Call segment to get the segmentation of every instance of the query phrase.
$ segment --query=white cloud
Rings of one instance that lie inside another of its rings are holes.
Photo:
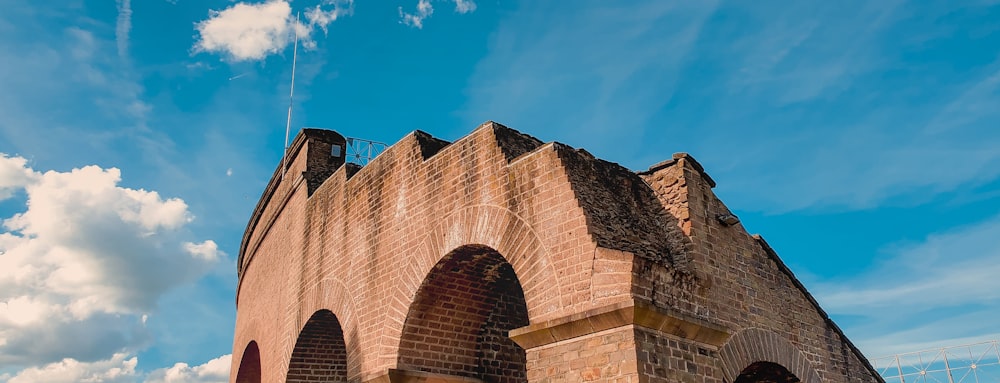
[[[27,160],[19,157],[8,157],[6,154],[0,153],[0,201],[10,197],[15,190],[22,188],[40,176],[26,167]]]
[[[191,367],[185,362],[176,363],[172,367],[156,369],[143,378],[143,372],[136,369],[138,358],[124,353],[115,353],[110,359],[91,362],[82,362],[76,359],[68,358],[39,367],[30,367],[20,371],[13,375],[0,375],[0,380],[9,383],[69,383],[86,382],[101,383],[134,382],[143,381],[147,383],[228,383],[231,359],[231,355],[227,354],[211,360],[201,365]]]
[[[192,256],[198,258],[213,262],[218,260],[222,257],[222,253],[218,249],[217,244],[211,240],[207,240],[199,244],[188,242],[183,243],[183,246],[186,252]]]
[[[432,15],[434,10],[430,0],[419,0],[417,4],[417,8],[415,13],[404,12],[403,7],[399,7],[398,10],[402,24],[420,29],[422,29],[424,20]],[[455,12],[462,14],[470,13],[476,10],[476,5],[474,1],[470,0],[454,0],[455,6]]]
[[[400,22],[406,25],[420,29],[423,27],[423,20],[433,14],[433,7],[430,2],[430,0],[419,0],[416,13],[408,13],[404,12],[402,7],[398,7],[399,14],[401,18]]]
[[[887,250],[884,262],[863,274],[844,280],[810,283],[819,302],[830,314],[845,319],[845,330],[870,357],[912,351],[931,346],[956,345],[973,340],[981,340],[990,334],[996,334],[997,330],[992,319],[1000,315],[1000,257],[1000,215],[970,226],[931,236],[919,243],[902,245]]]
[[[0,38],[0,51],[19,52],[16,57],[7,57],[0,66],[0,89],[19,89],[16,95],[10,92],[0,94],[0,141],[7,152],[29,153],[40,159],[48,158],[48,153],[59,153],[59,158],[71,163],[83,161],[106,161],[122,152],[122,146],[146,153],[142,161],[153,161],[159,158],[160,148],[169,146],[169,140],[148,128],[147,117],[154,111],[151,104],[144,102],[143,88],[128,65],[115,54],[116,42],[79,27],[58,28],[60,21],[75,17],[70,9],[52,9],[48,12],[18,11],[14,5],[0,12],[0,24],[16,25]],[[24,134],[29,129],[37,134]]]
[[[196,50],[229,54],[235,61],[258,60],[282,50],[291,42],[296,29],[302,40],[308,40],[308,30],[301,24],[296,22],[292,16],[289,3],[281,0],[274,0],[255,5],[239,3],[221,11],[211,11],[209,19],[197,24],[196,28],[201,36],[200,40],[196,43]]]
[[[0,303],[0,326],[16,328],[28,326],[32,324],[42,322],[47,318],[57,315],[60,310],[59,306],[27,296],[19,296]]]
[[[128,358],[125,353],[117,353],[111,359],[90,363],[85,363],[69,358],[40,367],[32,367],[21,371],[9,379],[6,383],[61,383],[94,382],[110,383],[117,382],[135,382],[138,377],[136,371],[137,357]]]
[[[116,25],[116,40],[119,57],[126,58],[128,54],[129,39],[129,35],[131,28],[131,20],[132,12],[130,0],[117,0],[118,15]]]
[[[140,317],[153,309],[158,298],[169,289],[200,276],[223,255],[212,240],[195,243],[185,241],[183,228],[192,218],[184,201],[175,198],[163,199],[154,191],[121,187],[119,170],[89,166],[65,172],[49,171],[41,173],[29,168],[23,158],[0,155],[0,170],[7,190],[23,190],[27,198],[26,210],[3,220],[0,235],[0,364],[19,364],[48,362],[70,357],[76,360],[91,361],[112,351],[142,343],[146,338]],[[20,176],[7,178],[8,173]]]
[[[192,367],[185,363],[177,363],[171,367],[156,370],[149,374],[145,382],[150,383],[221,383],[228,382],[231,364],[231,354],[218,357],[201,365]]]
[[[469,95],[465,109],[466,123],[473,125],[484,115],[526,131],[560,131],[577,141],[568,144],[617,155],[622,160],[634,160],[636,152],[622,151],[623,147],[636,147],[636,137],[654,138],[666,134],[672,124],[652,120],[672,99],[678,83],[690,77],[682,74],[693,52],[698,49],[704,25],[711,21],[717,5],[715,1],[679,2],[657,1],[633,3],[577,0],[574,7],[554,7],[544,1],[522,2],[521,7],[499,23],[498,30],[491,34],[490,51],[476,66],[467,86]],[[663,146],[656,146],[656,158],[643,166],[662,160]]]
[[[925,203],[942,194],[962,198],[972,190],[1000,177],[1000,153],[994,149],[1000,142],[1000,130],[993,129],[1000,113],[1000,59],[954,72],[923,63],[907,63],[909,69],[897,77],[898,58],[917,52],[933,52],[947,44],[937,36],[953,34],[955,29],[976,28],[960,18],[947,23],[927,22],[957,13],[953,4],[907,3],[918,7],[901,6],[899,1],[869,2],[858,8],[831,2],[815,8],[781,4],[742,7],[738,12],[757,22],[734,40],[726,37],[707,39],[702,46],[713,47],[705,56],[726,55],[717,89],[708,80],[701,83],[714,97],[697,123],[695,148],[686,149],[700,154],[719,183],[719,193],[732,195],[728,202],[772,213],[799,210],[859,210],[890,206],[912,206]],[[886,39],[900,33],[911,35],[905,40]],[[879,103],[860,102],[861,94]],[[952,60],[949,65],[961,67],[966,63]],[[735,134],[746,134],[742,139],[732,139]],[[737,133],[730,126],[741,126]]]
[[[310,24],[318,26],[327,34],[327,26],[341,17],[353,14],[353,0],[325,0],[324,3],[306,11],[305,15]],[[323,5],[332,5],[333,9],[327,11],[323,9]]]
[[[455,6],[455,11],[462,14],[469,13],[475,11],[476,5],[474,1],[470,0],[455,0],[456,8]]]
[[[897,315],[922,311],[931,307],[938,308],[974,303],[1000,302],[1000,262],[996,262],[1000,257],[1000,216],[971,226],[940,234],[930,236],[920,243],[913,245],[904,245],[889,250],[890,256],[877,268],[851,281],[840,281],[835,285],[821,285],[818,290],[823,306],[836,313],[861,315],[876,310],[888,310]]]
[[[1000,313],[1000,309],[978,311],[963,315],[953,316],[910,327],[895,328],[891,331],[857,331],[857,334],[848,334],[869,359],[886,357],[891,355],[914,352],[923,350],[955,346],[1000,339],[1000,332],[988,318],[996,318]]]
[[[199,51],[224,54],[235,61],[261,60],[267,56],[280,52],[293,42],[297,34],[300,43],[307,48],[316,47],[311,35],[315,26],[319,26],[325,32],[329,24],[341,17],[352,14],[353,10],[353,0],[324,0],[323,3],[305,12],[307,23],[300,22],[293,13],[290,3],[284,0],[271,0],[258,4],[238,3],[221,11],[211,11],[209,19],[196,24],[196,28],[201,38],[195,43],[195,51]],[[324,9],[333,6],[329,11]]]

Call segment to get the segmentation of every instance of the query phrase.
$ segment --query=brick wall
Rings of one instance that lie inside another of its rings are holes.
[[[635,342],[637,346],[638,360],[638,369],[640,376],[640,382],[658,383],[665,382],[714,383],[720,383],[724,381],[719,370],[715,368],[716,354],[709,345],[703,345],[678,337],[672,337],[650,329],[637,326],[635,330]]]
[[[328,152],[341,136],[311,132],[296,138],[284,178],[279,169],[254,212],[241,246],[233,363],[234,378],[250,342],[259,346],[261,381],[278,382],[304,371],[297,352],[307,345],[300,338],[317,312],[328,312],[340,325],[336,379],[358,382],[688,381],[729,382],[744,373],[721,362],[729,341],[754,327],[786,340],[824,381],[875,381],[858,354],[764,243],[736,226],[723,226],[713,217],[729,210],[710,192],[714,183],[693,160],[684,155],[639,174],[564,145],[543,142],[494,123],[487,123],[451,144],[418,131],[408,135],[363,168],[339,164]]]
[[[734,337],[749,328],[773,334],[760,339],[776,338],[787,344],[786,349],[802,355],[808,362],[801,373],[810,375],[813,370],[823,382],[881,381],[854,347],[770,248],[758,237],[750,236],[740,224],[728,226],[720,222],[717,216],[732,213],[713,193],[714,182],[694,159],[684,154],[679,154],[671,161],[642,174],[644,178],[660,199],[679,219],[678,225],[691,241],[690,254],[693,264],[691,283],[677,283],[677,271],[641,260],[635,263],[635,295],[658,306],[675,310],[725,326]],[[736,371],[725,373],[727,380],[734,379],[745,366],[733,367]],[[752,354],[761,353],[752,348],[741,352]],[[749,365],[755,355],[747,355]],[[803,381],[809,381],[806,376],[798,376]]]
[[[636,383],[640,381],[638,376],[634,332],[632,326],[625,326],[597,332],[531,349],[527,354],[528,381],[550,383],[595,382]]]

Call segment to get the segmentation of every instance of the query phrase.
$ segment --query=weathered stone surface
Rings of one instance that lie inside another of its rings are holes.
[[[292,142],[286,166],[279,166],[252,215],[241,244],[232,382],[309,381],[313,379],[360,382],[745,382],[764,376],[785,381],[880,382],[878,376],[762,239],[748,235],[739,224],[724,226],[715,217],[730,212],[711,192],[714,182],[692,157],[682,153],[639,174],[561,144],[541,141],[490,121],[452,144],[418,131],[407,136],[362,168],[330,154],[343,137],[331,131],[304,131]]]

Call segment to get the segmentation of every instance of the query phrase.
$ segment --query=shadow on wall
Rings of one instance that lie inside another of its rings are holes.
[[[323,309],[314,313],[304,326],[299,335],[292,354],[286,379],[287,383],[299,383],[323,381],[347,381],[347,352],[341,325],[336,316],[331,311]]]
[[[244,350],[238,372],[237,374],[236,383],[261,383],[261,369],[259,348],[255,341],[251,341]]]
[[[399,347],[398,369],[474,378],[492,382],[527,382],[525,351],[508,337],[508,330],[528,325],[527,309],[522,288],[509,262],[493,248],[480,245],[466,245],[453,250],[436,264],[418,289],[416,297],[407,314]]]
[[[755,362],[744,368],[736,379],[734,383],[797,383],[801,380],[784,367],[778,364],[769,362]]]

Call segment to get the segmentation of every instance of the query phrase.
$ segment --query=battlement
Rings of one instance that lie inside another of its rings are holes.
[[[596,158],[587,151],[556,142],[545,144],[536,138],[489,120],[453,144],[422,131],[413,131],[389,147],[363,167],[344,161],[343,149],[335,150],[340,156],[330,156],[332,147],[344,148],[345,137],[331,130],[303,129],[295,138],[289,148],[287,164],[279,165],[254,211],[242,240],[237,273],[242,276],[244,258],[251,235],[287,174],[294,174],[289,183],[306,182],[309,197],[332,176],[337,180],[333,182],[350,195],[357,195],[376,179],[400,179],[399,173],[413,172],[420,168],[434,175],[445,169],[434,172],[433,168],[456,166],[452,159],[464,157],[471,147],[486,143],[498,150],[507,164],[534,156],[544,156],[553,153],[562,161],[556,165],[564,171],[589,221],[588,230],[600,246],[630,252],[669,264],[676,258],[682,270],[686,267],[685,247],[679,233],[670,233],[669,216],[640,176],[677,163],[678,159],[693,164],[709,180],[700,165],[686,154],[653,166],[649,171],[637,174],[617,164]],[[306,158],[302,167],[295,164],[300,157]],[[283,205],[286,200],[278,199],[276,204]],[[640,238],[626,233],[642,233]],[[352,180],[359,174],[364,181]],[[466,185],[474,189],[477,185]]]
[[[307,128],[298,134],[258,202],[242,240],[238,260],[237,319],[233,358],[233,381],[472,382],[615,381],[645,382],[690,381],[717,383],[766,381],[839,382],[882,382],[873,369],[760,236],[751,236],[712,191],[715,182],[692,156],[682,152],[639,173],[558,142],[546,142],[491,121],[452,143],[418,130],[408,134],[362,166],[344,160],[346,138],[335,132]]]

